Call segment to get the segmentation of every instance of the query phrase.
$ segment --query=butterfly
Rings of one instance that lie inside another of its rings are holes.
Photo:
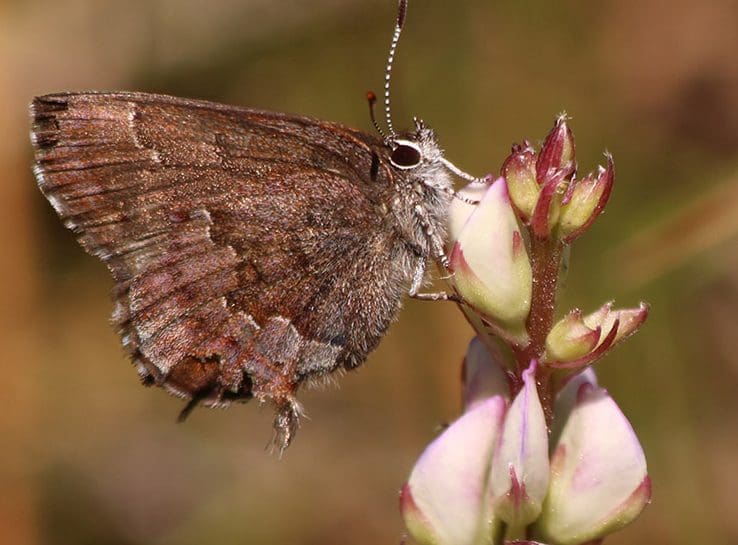
[[[445,266],[444,239],[447,210],[454,195],[451,173],[470,178],[445,159],[433,131],[418,119],[412,131],[395,133],[389,113],[389,74],[408,2],[401,0],[386,75],[387,136],[371,116],[379,135],[305,117],[145,93],[59,93],[34,98],[31,107],[34,171],[39,187],[68,228],[74,231],[85,250],[104,261],[115,280],[113,321],[144,384],[159,386],[188,401],[182,419],[197,405],[224,406],[253,398],[275,404],[275,443],[283,450],[294,437],[302,410],[294,394],[301,385],[361,365],[397,315],[404,294],[426,299],[446,299],[448,294],[419,294],[430,260]]]

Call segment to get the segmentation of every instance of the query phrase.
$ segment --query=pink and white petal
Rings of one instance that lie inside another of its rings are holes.
[[[491,351],[491,347],[484,344],[479,337],[474,337],[469,344],[462,368],[462,381],[464,412],[471,410],[479,404],[496,395],[508,400],[510,396],[508,379],[501,352],[497,350]]]
[[[532,286],[531,266],[515,214],[512,208],[505,181],[499,177],[486,191],[481,201],[467,220],[456,238],[450,257],[450,267],[454,274],[452,281],[462,297],[479,311],[505,326],[521,329],[530,309]]]
[[[592,367],[588,367],[580,372],[567,378],[556,397],[554,404],[554,415],[551,427],[550,440],[552,444],[558,444],[561,432],[569,418],[570,414],[577,402],[578,394],[582,385],[587,384],[594,387],[598,386],[597,375]]]
[[[601,538],[629,523],[641,512],[650,499],[650,485],[643,450],[629,422],[605,390],[586,383],[580,385],[576,402],[562,431],[551,461],[551,477],[549,493],[544,503],[541,516],[536,524],[536,536],[555,545],[573,545]]]
[[[528,525],[538,517],[549,484],[549,453],[548,434],[544,412],[538,394],[536,384],[536,374],[537,364],[534,360],[528,369],[522,373],[523,387],[516,396],[506,414],[502,432],[492,463],[490,478],[490,491],[496,516],[511,526],[520,527]]]
[[[402,514],[411,535],[420,545],[474,545],[488,543],[496,522],[486,495],[486,480],[491,456],[500,431],[506,404],[502,396],[496,396],[479,403],[453,423],[428,446],[417,462],[406,485],[402,489],[400,504]]]
[[[459,236],[473,212],[477,209],[478,204],[471,204],[457,198],[452,200],[448,216],[448,241],[455,241]],[[476,183],[471,183],[459,191],[458,195],[467,199],[478,202],[482,200],[489,186]]]

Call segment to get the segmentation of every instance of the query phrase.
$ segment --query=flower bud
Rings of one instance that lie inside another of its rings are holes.
[[[505,400],[500,396],[495,396],[477,404],[453,423],[428,446],[415,465],[408,481],[401,491],[400,508],[408,530],[415,540],[422,545],[473,545],[487,543],[496,523],[486,491],[486,482],[491,456],[498,437],[505,411]]]
[[[539,185],[544,186],[555,176],[560,175],[564,179],[571,179],[576,169],[575,152],[575,146],[572,133],[566,122],[567,114],[561,114],[557,119],[553,128],[546,137],[536,163],[536,175]]]
[[[537,364],[534,360],[528,369],[522,373],[523,387],[513,401],[507,412],[499,442],[493,458],[490,476],[490,487],[495,515],[509,525],[515,527],[527,526],[537,518],[541,510],[541,506],[547,491],[549,479],[549,461],[548,434],[544,412],[538,395],[535,377]]]
[[[543,505],[542,513],[535,526],[535,537],[553,545],[575,545],[599,539],[633,521],[650,500],[650,480],[647,474],[644,454],[631,425],[606,391],[583,380],[579,386],[575,404],[568,414],[552,457],[549,492]]]
[[[530,225],[533,235],[540,239],[545,239],[549,237],[559,218],[560,210],[560,203],[565,187],[569,183],[565,178],[565,171],[558,171],[550,176],[549,180],[543,185],[530,220]]]
[[[606,154],[607,162],[607,168],[599,167],[596,175],[592,173],[583,179],[572,182],[562,205],[559,220],[559,234],[565,243],[570,243],[588,229],[604,208],[609,198],[614,181],[614,167],[611,155]]]
[[[568,314],[552,328],[546,340],[546,349],[545,360],[564,362],[575,360],[592,352],[599,342],[601,335],[600,325],[592,329],[585,324],[580,309],[575,309]]]
[[[506,180],[511,200],[521,218],[525,221],[530,219],[538,199],[540,187],[536,179],[536,153],[530,144],[526,141],[523,145],[514,145],[511,153],[502,165],[501,174]]]
[[[607,303],[595,312],[583,317],[579,310],[572,311],[552,328],[546,340],[545,364],[560,368],[577,369],[589,365],[607,353],[614,345],[637,331],[648,316],[648,306],[642,303],[638,308],[613,310],[612,303]]]
[[[524,324],[530,309],[532,286],[532,272],[526,249],[510,200],[505,180],[500,178],[489,186],[480,201],[469,214],[469,204],[455,200],[450,209],[450,233],[453,244],[449,260],[450,269],[453,273],[452,282],[463,299],[487,318],[495,322],[512,335],[525,336]]]
[[[595,327],[599,327],[604,331],[609,331],[617,322],[617,331],[610,345],[611,346],[623,340],[636,332],[646,320],[650,309],[646,303],[641,303],[638,308],[620,309],[613,310],[612,303],[607,303],[596,311],[583,319],[584,323],[591,328]]]

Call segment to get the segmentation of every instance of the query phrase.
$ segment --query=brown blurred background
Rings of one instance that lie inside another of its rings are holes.
[[[310,417],[282,461],[263,452],[270,435],[271,411],[251,405],[225,411],[197,410],[185,425],[174,424],[182,403],[159,390],[142,388],[108,324],[111,282],[104,266],[82,251],[38,191],[30,172],[27,105],[32,95],[68,89],[121,89],[155,91],[312,115],[370,130],[363,93],[380,89],[395,9],[394,0],[135,0],[0,0],[0,219],[1,277],[0,545],[266,544],[397,544],[403,531],[396,496],[415,459],[441,423],[454,417],[458,409],[458,366],[471,332],[453,305],[408,302],[398,323],[361,371],[344,377],[339,388],[302,395]],[[738,1],[605,0],[601,1],[413,0],[393,79],[395,125],[402,125],[417,113],[438,130],[449,158],[475,174],[498,169],[513,140],[543,138],[559,111],[572,115],[581,172],[593,170],[606,148],[614,154],[619,177],[607,212],[573,249],[564,309],[576,305],[589,310],[614,297],[622,306],[649,300],[654,309],[643,331],[598,365],[601,381],[614,395],[642,438],[654,484],[653,503],[636,523],[607,541],[611,544],[738,544],[738,326]]]

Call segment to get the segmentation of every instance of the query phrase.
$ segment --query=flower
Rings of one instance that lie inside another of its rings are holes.
[[[427,447],[413,469],[409,479],[401,491],[400,501],[401,511],[407,527],[417,542],[423,545],[472,545],[488,543],[496,524],[486,492],[486,481],[490,458],[498,437],[505,411],[505,400],[500,396],[493,396],[475,406],[460,417]]]
[[[507,411],[502,431],[492,460],[489,481],[489,488],[493,501],[494,513],[508,525],[516,527],[525,526],[538,518],[548,486],[549,479],[548,434],[544,412],[537,392],[536,381],[537,362],[533,360],[527,370],[522,373],[523,387],[514,398]]]
[[[540,517],[535,525],[535,536],[552,545],[574,545],[598,539],[628,524],[637,517],[650,500],[651,485],[642,448],[629,422],[606,391],[585,379],[571,382],[562,393],[562,398],[575,402],[570,408],[560,407],[560,415],[565,419],[551,459],[551,478],[549,490]]]
[[[462,388],[465,398],[465,412],[428,446],[417,462],[401,492],[401,511],[409,531],[420,545],[476,545],[496,543],[495,536],[502,523],[519,528],[530,526],[530,537],[552,545],[573,545],[599,538],[627,524],[639,514],[650,498],[650,481],[646,472],[645,457],[629,423],[612,399],[599,387],[591,369],[571,378],[558,396],[554,416],[553,455],[549,458],[549,436],[544,413],[537,390],[537,377],[542,368],[533,360],[522,375],[523,384],[510,402],[505,378],[508,374],[500,355],[489,352],[476,337],[470,344],[465,359]]]
[[[450,269],[453,274],[451,283],[467,304],[472,307],[486,320],[495,324],[500,332],[509,338],[520,340],[525,338],[524,324],[530,309],[532,286],[532,272],[525,245],[511,204],[506,182],[501,177],[484,189],[478,204],[472,205],[456,199],[450,209],[450,235],[452,247],[449,260]],[[466,197],[481,193],[479,187],[470,187],[460,193]]]
[[[491,503],[487,493],[486,481],[489,470],[489,462],[502,426],[509,395],[506,374],[493,354],[487,350],[479,339],[475,337],[469,345],[462,367],[462,392],[465,410],[463,415],[452,424],[428,446],[415,465],[407,482],[401,492],[400,501],[401,511],[409,531],[418,543],[425,545],[472,545],[487,543],[497,523],[491,513]]]

